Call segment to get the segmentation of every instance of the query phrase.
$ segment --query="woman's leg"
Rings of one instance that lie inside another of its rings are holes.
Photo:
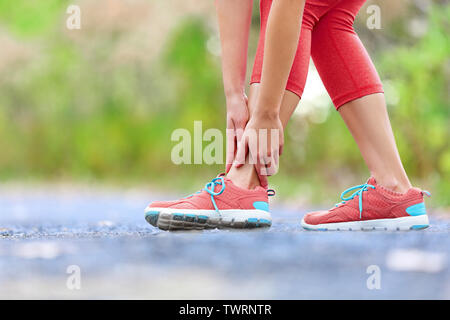
[[[321,15],[340,0],[327,0],[326,4],[317,5],[306,3],[303,16],[301,33],[297,50],[280,109],[280,118],[285,128],[289,119],[297,106],[303,91],[306,80],[310,59],[311,47],[311,31]],[[262,0],[260,3],[261,27],[259,41],[255,59],[251,81],[249,100],[249,108],[252,109],[256,101],[261,76],[264,53],[264,43],[267,20],[272,2],[272,0]],[[246,164],[239,168],[233,166],[227,176],[237,185],[246,188],[253,188],[261,184],[253,165]]]
[[[388,117],[383,92],[382,85],[377,72],[369,56],[353,28],[354,18],[366,0],[348,0],[341,2],[324,15],[316,25],[312,33],[312,56],[317,69],[332,99],[352,134],[371,173],[378,183],[394,191],[403,192],[408,190],[411,186],[400,159]]]
[[[252,189],[260,185],[260,182],[255,169],[254,165],[246,163],[241,168],[232,167],[227,175],[233,182],[233,183],[242,188]],[[300,99],[298,95],[290,91],[286,90],[283,98],[280,110],[280,119],[282,122],[284,128],[285,128]],[[254,83],[250,86],[249,103],[249,108],[251,111],[255,104],[259,88],[259,83]]]
[[[316,67],[329,94],[351,132],[359,147],[362,155],[373,176],[364,184],[347,189],[341,196],[342,202],[325,211],[310,212],[304,216],[301,223],[304,228],[311,230],[397,230],[422,229],[428,227],[429,223],[424,202],[424,192],[417,188],[412,189],[401,162],[387,114],[381,82],[374,66],[353,28],[354,18],[366,0],[346,0],[340,2],[322,17],[313,30],[311,51]]]
[[[372,176],[376,179],[377,183],[393,191],[403,193],[412,187],[403,167],[396,144],[386,108],[384,94],[377,93],[354,100],[343,105],[338,110],[350,131],[356,142]]]

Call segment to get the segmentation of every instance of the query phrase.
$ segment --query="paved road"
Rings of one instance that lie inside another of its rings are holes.
[[[336,298],[413,299],[450,298],[450,255],[449,220],[432,218],[432,226],[424,231],[396,232],[310,232],[302,230],[299,224],[303,212],[278,206],[273,207],[274,222],[272,228],[262,231],[246,231],[163,232],[145,223],[142,212],[150,198],[147,193],[135,191],[122,192],[114,190],[100,192],[93,189],[43,188],[9,188],[0,190],[0,298],[177,298],[230,299],[253,298],[257,299]]]

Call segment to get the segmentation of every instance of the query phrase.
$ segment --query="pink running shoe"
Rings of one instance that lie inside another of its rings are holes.
[[[268,196],[274,194],[273,190],[268,190],[262,187],[258,187],[252,190],[243,189],[233,184],[232,181],[221,174],[210,182],[206,184],[204,189],[190,196],[176,201],[164,202],[152,202],[145,210],[145,219],[152,225],[164,230],[182,230],[199,229],[222,228],[253,228],[270,227],[272,222],[271,216],[269,211]]]
[[[356,186],[345,190],[341,195],[342,202],[338,204],[333,208],[327,211],[312,212],[305,215],[301,223],[302,227],[308,230],[318,230],[322,231],[333,230],[399,230],[422,229],[429,227],[429,222],[425,207],[423,195],[431,196],[427,191],[423,191],[417,188],[411,188],[404,194],[397,193],[386,189],[378,185],[372,176],[365,184]],[[345,195],[354,190],[354,193],[347,197]]]

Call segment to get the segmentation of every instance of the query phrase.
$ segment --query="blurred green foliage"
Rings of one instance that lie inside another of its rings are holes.
[[[93,29],[78,38],[69,36],[64,28],[65,1],[43,1],[44,6],[36,6],[37,2],[0,0],[0,31],[13,40],[12,62],[0,64],[0,179],[77,180],[92,180],[127,184],[146,183],[165,188],[175,188],[187,194],[224,169],[222,165],[174,165],[170,159],[171,148],[176,144],[170,140],[174,128],[186,128],[192,132],[194,120],[203,120],[203,131],[210,127],[225,128],[224,100],[221,82],[220,58],[207,49],[216,34],[201,17],[186,17],[172,29],[162,50],[153,59],[114,59],[114,55],[129,35],[129,30],[113,30],[110,34]],[[386,93],[393,126],[403,160],[414,184],[434,191],[437,206],[450,205],[448,194],[450,190],[449,105],[450,44],[448,34],[449,8],[434,6],[427,15],[428,32],[419,39],[390,44],[388,49],[374,52],[374,59],[381,76],[386,81]],[[331,108],[326,122],[318,124],[297,116],[290,123],[287,132],[287,143],[279,174],[272,179],[280,194],[289,197],[307,196],[308,200],[318,202],[330,197],[336,198],[337,189],[367,179],[368,173],[351,136],[339,116]]]
[[[18,1],[0,0],[0,19],[3,24],[8,26],[12,31],[21,36],[41,34],[51,29],[54,25],[56,20],[61,17],[61,11],[68,0],[23,1]]]
[[[450,42],[448,34],[449,30],[450,7],[441,8],[436,6],[430,12],[428,23],[428,31],[423,38],[412,47],[400,47],[385,53],[380,61],[380,66],[385,79],[390,79],[394,90],[398,96],[398,103],[391,108],[390,114],[397,136],[400,153],[410,176],[423,178],[434,186],[434,192],[437,198],[449,203],[448,195],[450,188],[450,91]]]

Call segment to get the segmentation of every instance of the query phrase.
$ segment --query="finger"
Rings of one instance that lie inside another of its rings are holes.
[[[266,167],[270,161],[267,150],[267,145],[263,138],[262,140],[261,138],[259,145],[258,144],[257,164],[256,168],[258,173],[262,176],[267,176],[267,169]]]
[[[227,121],[227,126],[226,139],[227,137],[226,144],[227,144],[226,149],[227,150],[226,157],[226,172],[228,173],[229,169],[231,168],[230,164],[232,164],[236,150],[235,149],[235,142],[236,138],[235,134],[234,125],[233,121],[231,119]]]
[[[274,166],[272,157],[267,155],[265,156],[264,156],[262,161],[261,164],[261,174],[263,174],[267,176],[271,176],[273,174],[272,171],[273,166]]]
[[[263,188],[267,188],[268,186],[268,180],[266,175],[262,175],[258,173],[258,170],[257,172],[260,183]]]
[[[238,144],[241,140],[243,136],[244,132],[245,124],[239,124],[241,125],[236,125],[235,128],[236,140]]]
[[[232,164],[234,160],[234,155],[235,151],[233,150],[235,147],[235,142],[233,137],[227,137],[227,145],[226,164],[226,173],[228,173],[231,168]]]
[[[246,157],[247,141],[245,134],[244,134],[240,142],[236,145],[238,145],[236,156],[234,160],[234,165],[238,168],[243,166],[245,162]]]
[[[235,129],[236,139],[236,143],[237,149],[240,144],[241,141],[244,134],[244,129],[242,128],[236,127]],[[244,163],[247,156],[247,152],[246,150],[247,148],[245,146],[244,155],[240,155],[241,159],[240,159],[242,164]],[[239,167],[241,166],[243,165],[239,165]]]
[[[258,161],[255,165],[255,169],[259,179],[260,183],[263,188],[267,188],[268,186],[268,181],[266,173],[265,165],[260,161],[258,159]]]
[[[284,136],[282,132],[279,138],[279,156],[281,156],[283,152],[284,148]]]
[[[280,136],[276,132],[271,131],[271,136],[269,140],[268,138],[267,152],[262,153],[262,161],[265,165],[265,175],[270,176],[275,175],[278,171],[279,164],[280,150],[279,145],[283,143],[278,140]]]
[[[271,176],[275,175],[278,171],[279,165],[279,155],[278,150],[274,150],[272,154],[272,156],[270,160],[270,165],[268,169],[268,175]]]
[[[255,165],[258,163],[259,151],[259,141],[256,130],[252,128],[247,128],[245,132],[245,137],[247,144],[246,152],[246,157],[248,157],[249,164],[251,164]]]
[[[279,155],[277,154],[277,150],[274,150],[272,157],[268,158],[265,159],[265,167],[262,167],[261,170],[267,176],[271,176],[275,175],[278,171],[279,165]]]
[[[267,188],[268,186],[267,172],[266,171],[264,156],[263,156],[265,148],[263,146],[262,148],[258,148],[256,155],[256,156],[253,161],[256,161],[254,165],[257,174],[261,185],[262,187]],[[260,143],[257,144],[260,145]]]
[[[228,173],[231,168],[232,164],[233,163],[236,151],[236,136],[234,128],[234,125],[232,121],[230,121],[231,128],[227,128],[227,141],[226,166],[226,173]]]

